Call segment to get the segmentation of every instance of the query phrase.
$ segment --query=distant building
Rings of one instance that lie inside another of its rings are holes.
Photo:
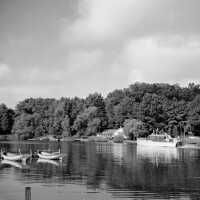
[[[121,136],[125,139],[127,139],[127,137],[124,132],[123,128],[120,127],[119,129],[110,129],[103,132],[98,136],[101,136],[106,137],[108,139],[112,139],[117,136]]]
[[[121,127],[115,131],[113,135],[113,137],[120,136],[121,136],[125,139],[127,139],[127,136],[126,136],[124,131],[122,127]]]
[[[111,129],[103,131],[100,135],[96,135],[98,136],[102,136],[108,139],[112,139],[113,137],[114,132],[115,134],[116,129]]]

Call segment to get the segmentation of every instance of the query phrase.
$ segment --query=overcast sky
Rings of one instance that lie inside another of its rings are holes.
[[[149,82],[178,83],[185,86],[189,82],[197,83],[200,77],[200,15],[200,0],[58,0],[0,0],[0,103],[4,102],[9,106],[13,107],[20,101],[28,97],[53,97],[58,98],[62,96],[69,97],[77,96],[84,97],[96,91],[105,95],[115,89],[127,87],[136,81]]]

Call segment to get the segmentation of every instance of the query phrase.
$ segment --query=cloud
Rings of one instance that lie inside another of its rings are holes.
[[[80,73],[84,70],[85,71],[91,70],[101,62],[102,58],[102,52],[99,50],[90,51],[82,50],[76,50],[78,51],[73,51],[68,54],[66,62],[67,69],[66,69],[68,73],[72,74],[75,73]]]
[[[79,8],[79,18],[73,23],[65,28],[63,34],[63,39],[68,43],[75,45],[91,46],[98,45],[107,41],[110,43],[115,42],[118,37],[123,34],[123,30],[121,26],[125,26],[124,19],[129,18],[130,12],[129,12],[131,8],[134,1],[130,0],[127,0],[125,4],[121,3],[121,1],[117,0],[113,0],[107,1],[103,0],[101,1],[93,0],[95,1],[89,0],[85,0],[80,3]],[[126,10],[126,12],[122,11]]]
[[[138,40],[137,41],[133,40],[127,47],[125,55],[129,66],[130,66],[131,72],[129,78],[131,82],[137,81],[158,82],[184,83],[187,81],[197,80],[199,78],[200,70],[199,66],[200,60],[200,46],[199,48],[200,41],[191,41],[187,43],[176,45],[177,46],[161,45],[166,42],[160,42],[159,40],[150,38]]]
[[[122,45],[126,42],[133,38],[160,35],[172,35],[176,34],[187,35],[198,35],[200,31],[199,13],[200,2],[196,0],[189,1],[185,0],[170,0],[166,1],[154,0],[123,0],[125,1],[117,0],[82,0],[79,6],[78,18],[70,24],[65,25],[62,34],[62,39],[68,44],[80,48],[82,47],[99,48]]]
[[[8,65],[4,63],[0,63],[0,78],[3,79],[8,76],[9,72],[10,74],[10,69]]]
[[[4,64],[0,64],[0,97],[7,99],[8,104],[15,104],[17,101],[30,96],[56,97],[65,96],[78,96],[83,97],[95,91],[105,94],[117,88],[123,88],[136,81],[153,82],[165,82],[187,84],[185,82],[198,81],[200,77],[200,70],[198,66],[200,62],[200,25],[199,14],[200,0],[129,0],[82,0],[80,1],[73,1],[72,11],[65,0],[62,15],[55,2],[55,13],[45,12],[45,23],[40,24],[36,19],[41,18],[41,13],[38,13],[36,8],[31,18],[24,18],[24,13],[19,17],[19,12],[15,13],[13,17],[16,21],[15,25],[8,23],[10,18],[5,22],[0,20],[0,23],[10,25],[4,30],[6,37],[0,37],[2,43],[0,50],[2,57],[8,65]],[[37,31],[28,30],[24,24],[30,24],[30,21],[35,23]],[[23,34],[17,34],[18,27],[22,30]],[[11,40],[5,40],[9,36]],[[6,13],[11,14],[8,9]],[[67,6],[68,11],[64,10]],[[22,6],[23,10],[27,9]]]
[[[87,51],[101,52],[99,57],[96,53],[91,53],[87,60],[92,60],[93,68],[102,68],[106,65],[108,74],[111,79],[116,78],[120,80],[121,86],[130,83],[137,81],[156,82],[184,83],[193,80],[198,80],[200,72],[198,66],[200,54],[200,24],[198,7],[200,6],[200,2],[196,0],[189,1],[185,0],[170,0],[166,1],[154,0],[123,0],[125,1],[117,0],[83,0],[79,5],[78,16],[76,20],[71,23],[63,24],[62,39],[71,49],[72,54],[78,59],[70,60],[70,66],[77,66],[80,57],[79,67],[83,69],[87,69],[87,62],[82,62],[82,55],[87,55]],[[116,81],[112,82],[117,86]]]

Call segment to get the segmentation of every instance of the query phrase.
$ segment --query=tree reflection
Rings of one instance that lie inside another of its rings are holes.
[[[79,143],[67,142],[65,143],[61,143],[61,152],[66,154],[63,162],[38,162],[34,160],[30,163],[29,162],[30,168],[27,170],[16,170],[14,174],[17,180],[28,183],[61,184],[59,185],[70,184],[74,184],[85,185],[89,188],[95,190],[99,189],[108,191],[114,195],[114,196],[119,195],[119,197],[125,195],[133,196],[142,195],[159,195],[164,198],[168,198],[182,196],[189,196],[193,198],[200,195],[199,189],[200,187],[200,172],[199,170],[200,162],[199,158],[200,154],[199,150],[192,150],[176,149],[170,150],[168,149],[157,151],[146,149],[137,148],[136,145],[131,145],[100,143]],[[54,143],[48,144],[25,144],[25,143],[20,146],[23,152],[28,152],[31,148],[33,152],[39,149],[50,149],[55,150],[58,148],[58,144]],[[0,146],[9,150],[15,151],[19,146],[19,144],[4,144]]]

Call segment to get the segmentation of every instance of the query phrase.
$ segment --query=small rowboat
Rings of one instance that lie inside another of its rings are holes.
[[[4,160],[15,161],[22,161],[23,159],[23,155],[19,154],[15,154],[9,153],[6,154],[2,153],[1,156]]]
[[[45,155],[43,156],[56,155],[60,154],[60,148],[59,151],[55,152],[45,152],[43,151],[39,153],[43,155]]]
[[[13,161],[26,162],[27,160],[28,159],[32,157],[32,153],[30,154],[21,154],[21,152],[19,148],[19,153],[17,153],[3,152],[2,149],[0,155],[1,159],[9,161]]]
[[[62,159],[63,155],[62,157],[62,154],[58,153],[53,152],[55,153],[40,152],[39,154],[38,152],[38,157],[42,159],[55,160]]]

